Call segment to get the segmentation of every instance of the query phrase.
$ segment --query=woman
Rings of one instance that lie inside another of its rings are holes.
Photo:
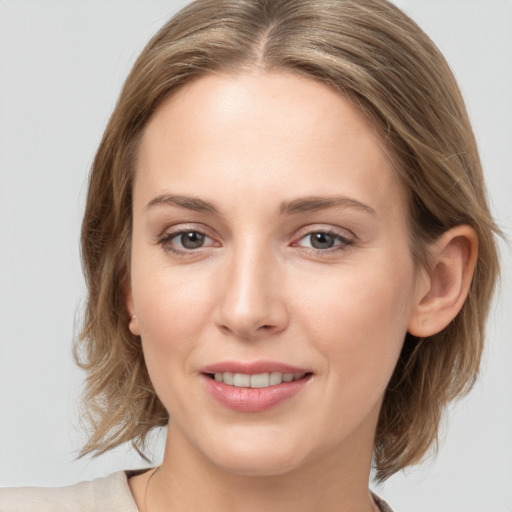
[[[142,474],[118,474],[103,480],[58,491],[21,491],[25,499],[63,501],[91,510],[94,499],[108,499],[108,510],[196,510],[208,503],[208,509],[389,510],[385,504],[367,491],[372,455],[381,480],[421,459],[436,437],[441,412],[448,402],[470,388],[478,369],[484,325],[498,267],[494,239],[496,229],[488,211],[476,146],[457,86],[443,58],[419,28],[396,8],[382,1],[313,2],[295,1],[202,1],[190,5],[160,31],[142,53],[129,76],[98,151],[92,171],[82,234],[83,257],[90,298],[77,356],[88,373],[88,402],[94,431],[83,453],[100,453],[131,440],[142,449],[149,429],[169,423],[163,465]],[[7,491],[2,500],[20,500]]]

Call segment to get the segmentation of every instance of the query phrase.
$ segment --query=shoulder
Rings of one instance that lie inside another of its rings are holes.
[[[46,488],[28,487],[0,489],[0,512],[117,512],[138,512],[129,488],[126,473],[121,471],[102,478],[84,482],[69,486],[57,488]]]

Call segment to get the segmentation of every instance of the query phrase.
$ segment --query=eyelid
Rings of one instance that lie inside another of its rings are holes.
[[[299,229],[294,236],[294,240],[301,239],[308,235],[315,233],[327,233],[341,238],[347,240],[356,241],[356,235],[351,231],[346,228],[342,228],[337,226],[322,224],[310,224]]]
[[[210,228],[200,223],[177,223],[170,225],[166,225],[164,229],[161,230],[157,236],[158,239],[168,236],[176,235],[182,233],[193,232],[197,232],[202,234],[211,238],[215,238],[215,236]]]

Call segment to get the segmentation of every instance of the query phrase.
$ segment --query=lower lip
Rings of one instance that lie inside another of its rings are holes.
[[[300,392],[310,379],[310,373],[301,379],[294,381],[271,386],[264,388],[250,388],[231,386],[217,381],[204,374],[202,376],[207,390],[220,404],[232,410],[239,412],[250,412],[254,413],[266,411]]]

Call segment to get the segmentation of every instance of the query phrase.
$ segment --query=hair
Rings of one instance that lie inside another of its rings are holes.
[[[411,254],[417,266],[427,265],[428,245],[451,227],[464,224],[472,226],[478,235],[479,251],[475,272],[466,301],[458,315],[442,332],[422,340],[407,334],[400,358],[385,394],[374,442],[374,461],[377,479],[383,480],[404,467],[419,462],[436,442],[443,411],[448,402],[470,390],[477,376],[483,345],[484,328],[499,267],[495,238],[499,232],[488,209],[484,181],[476,143],[458,86],[444,57],[418,25],[387,0],[199,0],[186,6],[152,38],[136,61],[124,85],[93,162],[81,235],[83,268],[89,293],[81,333],[75,347],[75,358],[87,375],[84,402],[92,433],[81,454],[102,453],[129,440],[143,455],[147,435],[153,427],[166,425],[169,418],[152,385],[144,361],[140,338],[129,333],[125,296],[129,281],[133,185],[139,139],[154,111],[180,87],[207,73],[237,73],[255,69],[292,72],[329,85],[356,106],[380,133],[407,196]]]

